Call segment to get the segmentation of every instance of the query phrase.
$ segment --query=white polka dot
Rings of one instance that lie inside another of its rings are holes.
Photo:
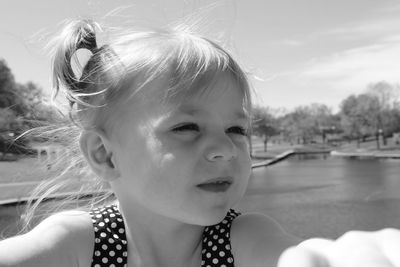
[[[123,247],[119,244],[116,246],[117,250],[121,250],[122,248]]]
[[[94,231],[97,232],[98,232],[99,229],[96,227],[94,227]]]
[[[227,259],[228,263],[232,263],[233,261],[233,259],[234,258],[230,257]]]
[[[115,264],[110,264],[109,267],[116,267]]]
[[[211,261],[215,264],[219,263],[218,262],[218,259],[215,258]]]
[[[115,253],[112,249],[109,253],[110,256],[113,257],[115,256]]]
[[[220,257],[224,257],[225,256],[225,252],[224,251],[220,251],[219,253]]]
[[[101,214],[97,214],[96,217],[97,218],[101,218],[103,216]]]
[[[208,244],[208,246],[212,246],[213,245],[212,241],[210,241],[206,244]]]
[[[213,251],[216,251],[217,250],[217,246],[214,245],[212,248]]]
[[[109,247],[105,244],[103,244],[102,247],[103,250],[107,250],[108,248]]]
[[[210,258],[211,257],[211,253],[208,252],[206,255],[207,258]]]
[[[223,220],[222,222],[223,224],[227,224],[229,222],[227,220]]]
[[[225,229],[223,228],[221,228],[220,233],[224,233],[225,231]]]
[[[121,228],[117,231],[121,234],[122,234],[126,231],[122,228]]]
[[[116,239],[119,239],[119,236],[116,234],[115,234],[112,236]]]
[[[100,222],[98,225],[101,227],[104,227],[105,223],[104,222]]]
[[[218,239],[218,235],[214,235],[213,237],[215,240]]]
[[[228,267],[224,264],[219,267]]]
[[[106,217],[104,220],[105,223],[108,223],[109,221],[108,217],[107,219]]]
[[[118,263],[122,263],[123,261],[124,260],[120,257],[118,257],[117,260]]]
[[[113,213],[109,215],[112,219],[113,218],[115,217],[115,213],[114,215]]]
[[[218,224],[215,228],[218,230],[220,227]]]
[[[103,263],[107,263],[108,262],[108,258],[104,257],[102,260]]]
[[[218,242],[219,244],[223,244],[224,242],[224,240],[222,238],[218,240]]]
[[[101,255],[100,251],[96,250],[94,254],[96,255],[94,256],[100,256]]]
[[[95,264],[94,267],[102,267],[98,264]]]
[[[117,226],[118,225],[114,222],[111,224],[111,228],[116,228]]]
[[[99,235],[104,238],[105,236],[106,238],[106,233],[103,232]]]
[[[128,255],[126,251],[124,252],[123,253],[124,258],[125,257],[129,256]]]
[[[207,242],[207,238],[206,236],[203,240],[203,242]]]
[[[205,262],[203,259],[201,262],[201,266],[202,266],[206,263]]]
[[[203,249],[202,252],[203,255],[206,251],[206,249]]]
[[[209,234],[212,235],[214,231],[212,229]]]
[[[100,243],[101,240],[99,238],[95,238],[95,243]]]

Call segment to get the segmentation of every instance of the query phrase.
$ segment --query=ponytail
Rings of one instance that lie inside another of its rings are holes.
[[[51,44],[54,49],[52,66],[53,70],[53,99],[60,91],[64,93],[70,103],[69,117],[71,121],[63,117],[58,121],[48,125],[31,129],[29,134],[34,138],[40,138],[45,145],[51,146],[55,144],[61,148],[57,158],[49,158],[41,164],[43,168],[51,170],[48,177],[44,177],[43,181],[32,191],[26,206],[25,213],[22,218],[22,233],[26,232],[42,218],[61,210],[76,207],[89,210],[99,203],[110,199],[111,195],[108,184],[99,179],[92,173],[79,148],[80,127],[73,118],[72,111],[74,104],[84,104],[83,97],[95,94],[87,90],[89,80],[94,81],[94,77],[88,77],[93,75],[100,76],[97,69],[102,63],[102,59],[93,59],[96,55],[101,54],[105,47],[98,49],[96,39],[96,33],[100,28],[98,24],[90,20],[80,20],[68,23],[62,32]],[[82,69],[80,78],[73,72],[72,61],[78,49],[86,49],[92,53],[91,57]],[[45,205],[45,200],[55,198],[56,202],[52,201]],[[65,193],[70,191],[72,187],[75,194]],[[90,202],[84,197],[91,196]]]
[[[77,50],[82,49],[88,49],[92,54],[92,58],[98,51],[96,39],[96,31],[101,29],[98,24],[91,20],[80,20],[78,21],[70,22],[65,28],[56,43],[56,49],[53,61],[53,77],[54,97],[58,94],[60,90],[64,90],[71,106],[76,102],[80,102],[79,98],[76,97],[74,93],[81,93],[83,85],[82,84],[82,77],[77,77],[73,70],[71,61]],[[83,65],[81,69],[85,69]]]

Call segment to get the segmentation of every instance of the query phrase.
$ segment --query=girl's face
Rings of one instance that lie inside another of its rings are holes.
[[[121,177],[112,183],[120,202],[128,208],[145,209],[187,223],[202,225],[211,225],[219,222],[230,208],[241,199],[245,192],[250,174],[251,166],[247,136],[249,125],[249,119],[243,103],[243,93],[228,75],[221,75],[218,81],[205,92],[187,98],[181,102],[160,101],[164,95],[167,80],[160,78],[147,85],[140,101],[131,99],[119,108],[118,121],[115,125],[111,137],[117,167],[120,172]]]

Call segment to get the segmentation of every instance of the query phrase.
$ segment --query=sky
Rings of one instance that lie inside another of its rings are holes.
[[[204,18],[202,33],[213,39],[218,38],[226,41],[229,49],[250,74],[255,93],[255,102],[259,105],[290,110],[298,106],[314,103],[325,104],[337,111],[341,101],[350,95],[364,92],[368,85],[384,80],[392,84],[400,84],[400,0],[273,0],[131,0],[112,0],[107,1],[95,0],[16,0],[10,1],[0,0],[0,58],[5,59],[15,76],[17,82],[24,83],[31,80],[42,87],[46,92],[50,92],[50,58],[45,47],[49,36],[60,29],[59,23],[66,19],[82,17],[110,23],[119,23],[124,24],[128,21],[141,25],[163,25],[194,13]]]

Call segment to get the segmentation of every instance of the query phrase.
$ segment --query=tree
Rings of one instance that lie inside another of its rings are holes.
[[[351,138],[355,138],[358,140],[357,144],[359,145],[359,140],[367,136],[375,136],[379,128],[379,101],[377,97],[369,94],[361,94],[359,95],[352,95],[347,98],[343,100],[340,106],[341,123],[345,134]]]
[[[0,108],[8,108],[15,109],[12,107],[16,104],[17,100],[17,96],[15,94],[15,89],[16,85],[14,77],[11,71],[4,60],[0,58]]]
[[[277,124],[277,121],[271,109],[267,107],[255,107],[254,109],[253,107],[252,129],[254,134],[263,138],[264,148],[265,153],[267,150],[267,144],[269,140],[269,138],[279,133],[279,128]]]
[[[399,99],[400,89],[399,85],[391,85],[385,81],[382,81],[369,85],[365,93],[377,98],[377,106],[376,122],[377,144],[379,148],[379,137],[378,135],[382,134],[384,145],[386,144],[386,136],[391,133],[393,118],[392,113],[396,113],[396,110],[399,104]]]
[[[5,61],[0,59],[0,144],[1,142],[0,149],[4,152],[24,152],[28,151],[22,147],[29,141],[21,138],[14,140],[18,135],[33,127],[44,124],[50,121],[54,121],[59,118],[59,113],[51,106],[47,104],[47,97],[39,86],[31,82],[24,84],[16,83],[13,75],[10,69],[7,65]],[[21,147],[17,146],[21,143]]]

